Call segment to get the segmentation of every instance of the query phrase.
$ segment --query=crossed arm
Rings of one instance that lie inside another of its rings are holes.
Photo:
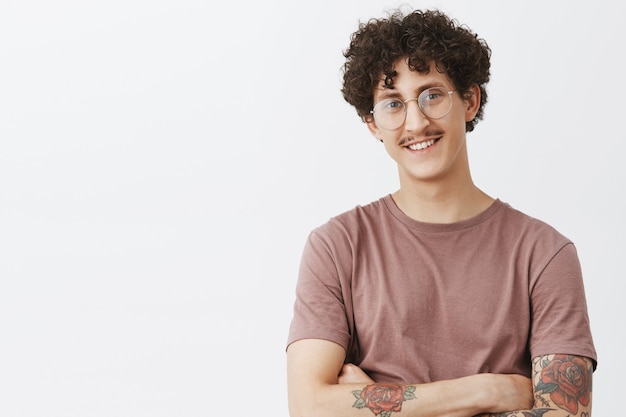
[[[529,410],[522,410],[513,412],[485,413],[480,417],[543,417],[566,417],[570,416],[591,417],[591,400],[593,365],[590,359],[579,356],[560,354],[552,354],[537,357],[533,359],[533,377],[534,407]]]
[[[519,375],[479,374],[451,380],[409,385],[376,383],[355,365],[344,365],[345,352],[342,347],[332,342],[314,339],[306,339],[295,342],[289,346],[287,353],[289,408],[291,417],[365,417],[371,415],[386,417],[420,417],[425,416],[470,417],[589,417],[591,408],[591,385],[592,365],[589,359],[567,355],[547,355],[533,359],[533,380]]]

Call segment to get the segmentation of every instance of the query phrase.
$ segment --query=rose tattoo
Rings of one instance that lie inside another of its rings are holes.
[[[375,415],[383,417],[389,417],[392,412],[398,412],[402,410],[402,402],[416,398],[414,392],[416,387],[404,385],[379,383],[366,386],[363,390],[357,391],[351,391],[357,399],[353,406],[360,409],[366,407],[370,409]]]
[[[566,410],[570,413],[574,415],[578,413],[578,403],[586,406],[590,403],[591,382],[591,370],[587,368],[587,364],[581,358],[568,355],[557,354],[551,361],[545,360],[541,372],[541,378],[535,390],[540,393],[549,393],[551,400],[558,406]]]

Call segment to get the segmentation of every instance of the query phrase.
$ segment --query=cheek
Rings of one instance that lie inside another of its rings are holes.
[[[383,145],[385,148],[385,150],[389,156],[395,159],[394,156],[395,149],[391,146],[389,145],[390,141],[390,139],[388,138],[384,138],[383,141]]]
[[[403,149],[395,145],[394,140],[394,139],[389,137],[385,137],[384,139],[383,137],[383,145],[387,153],[392,159],[397,161],[397,157],[398,153]]]
[[[392,133],[385,131],[383,131],[376,137],[380,144],[381,144],[388,150],[386,151],[391,151],[398,142],[398,137],[396,136]]]

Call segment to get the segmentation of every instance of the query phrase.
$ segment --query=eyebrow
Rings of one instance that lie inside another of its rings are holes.
[[[395,90],[391,88],[383,88],[378,96],[379,100],[391,98],[401,98],[401,95]]]
[[[379,100],[394,98],[403,99],[403,96],[394,88],[396,87],[392,85],[387,87],[383,86],[382,88],[378,87],[380,92],[378,96]],[[442,83],[438,82],[430,82],[413,91],[416,98],[424,91],[431,88],[438,88],[447,89],[448,87]]]

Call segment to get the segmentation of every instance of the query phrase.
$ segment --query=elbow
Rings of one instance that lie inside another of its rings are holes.
[[[304,395],[291,395],[288,402],[289,416],[292,417],[318,417],[322,416],[333,417],[333,412],[332,407],[328,408],[328,399],[324,400],[325,397],[319,391],[311,388],[310,390],[302,391],[302,394],[307,393]]]
[[[321,415],[326,415],[321,407],[317,406],[311,402],[292,404],[290,401],[289,408],[289,417],[318,417]]]

